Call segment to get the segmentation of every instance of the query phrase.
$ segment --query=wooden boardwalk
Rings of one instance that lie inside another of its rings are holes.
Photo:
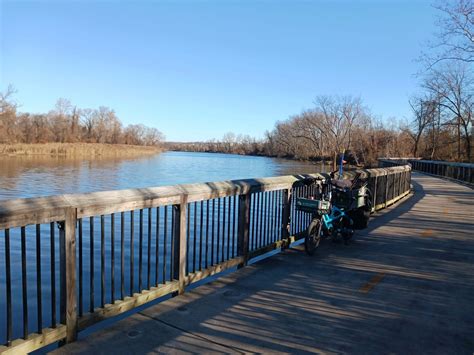
[[[94,333],[80,336],[78,341],[56,350],[56,354],[84,353],[109,354],[160,353],[226,353],[267,352],[290,353],[300,352],[345,353],[433,353],[472,354],[474,350],[474,190],[452,182],[414,173],[412,182],[416,193],[403,202],[377,214],[372,220],[369,229],[358,233],[354,242],[348,246],[327,242],[322,244],[316,256],[308,258],[299,246],[251,265],[187,293],[144,310]]]

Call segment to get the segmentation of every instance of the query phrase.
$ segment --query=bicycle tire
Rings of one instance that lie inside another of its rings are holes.
[[[308,227],[307,232],[305,238],[305,242],[304,244],[306,253],[311,256],[314,255],[315,252],[319,245],[321,237],[321,227],[322,225],[320,220],[316,218],[312,220],[312,221]]]

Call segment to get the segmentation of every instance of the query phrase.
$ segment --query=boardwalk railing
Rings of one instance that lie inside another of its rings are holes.
[[[75,340],[78,332],[102,320],[115,316],[166,295],[182,294],[187,286],[227,269],[245,266],[250,259],[278,248],[284,248],[303,236],[310,217],[294,209],[295,198],[318,194],[314,178],[327,179],[326,174],[313,174],[207,183],[13,200],[0,202],[0,230],[5,235],[0,244],[0,339],[0,353],[25,353],[59,341],[70,342]],[[383,208],[408,194],[410,189],[410,167],[385,168],[359,171],[369,178],[369,186],[373,193],[374,211]]]
[[[463,182],[474,185],[474,164],[466,163],[461,163],[415,159],[405,158],[384,158],[379,160],[379,166],[383,167],[387,167],[410,164],[414,170],[429,174]]]

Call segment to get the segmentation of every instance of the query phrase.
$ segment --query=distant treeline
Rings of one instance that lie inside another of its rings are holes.
[[[367,166],[376,164],[377,156],[407,156],[411,154],[412,140],[407,132],[388,125],[384,125],[373,118],[362,104],[360,99],[351,97],[337,97],[321,96],[315,99],[315,107],[276,124],[272,131],[268,131],[263,139],[258,140],[249,136],[236,135],[228,132],[221,140],[213,140],[206,142],[184,143],[167,143],[167,149],[176,150],[231,153],[238,154],[272,156],[303,160],[319,160],[332,161],[343,150],[350,150],[352,156],[356,157],[359,163]]]
[[[150,146],[158,146],[164,139],[163,134],[157,129],[138,124],[124,126],[113,110],[106,107],[95,109],[86,108],[82,109],[72,105],[70,101],[65,99],[59,99],[53,109],[47,113],[34,114],[18,112],[16,104],[13,99],[14,89],[10,86],[6,91],[0,94],[0,144],[30,143],[95,143],[118,144]]]
[[[230,153],[248,155],[262,155],[304,160],[318,160],[333,161],[343,150],[351,152],[357,163],[367,166],[375,166],[379,157],[422,157],[428,159],[459,161],[472,161],[471,127],[473,107],[472,94],[468,94],[469,87],[460,84],[453,92],[462,94],[462,100],[446,99],[442,98],[427,100],[412,98],[410,102],[413,112],[412,120],[404,122],[391,119],[384,122],[375,118],[362,104],[360,99],[351,97],[337,97],[321,96],[316,98],[314,107],[275,124],[273,130],[266,132],[264,139],[256,139],[247,135],[225,134],[221,140],[210,140],[206,142],[166,143],[166,148],[171,150]],[[460,103],[458,108],[451,107],[451,101]]]

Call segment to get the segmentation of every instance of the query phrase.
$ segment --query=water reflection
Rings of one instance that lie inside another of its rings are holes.
[[[271,176],[311,173],[322,170],[320,166],[312,163],[292,161],[281,159],[223,154],[179,152],[166,152],[157,155],[131,159],[103,158],[98,158],[91,160],[40,156],[0,157],[0,200],[72,193],[80,193],[109,190],[181,184],[188,183]]]

